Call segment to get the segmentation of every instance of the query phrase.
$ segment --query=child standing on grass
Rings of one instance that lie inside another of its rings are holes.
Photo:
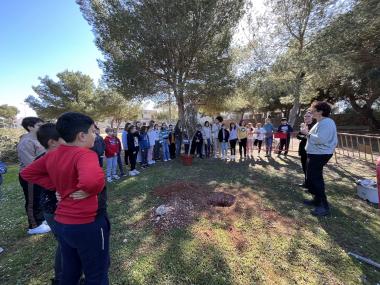
[[[160,160],[160,152],[161,147],[160,138],[160,133],[159,126],[160,125],[156,124],[154,126],[153,132],[155,140],[155,142],[153,152],[153,160],[156,161]]]
[[[262,127],[261,123],[257,123],[256,126],[254,133],[255,131],[255,138],[254,145],[258,147],[258,155],[260,155],[262,144],[265,137],[265,129],[263,128]]]
[[[248,157],[252,157],[253,156],[253,152],[254,134],[254,129],[252,123],[248,123],[247,132],[247,151]]]
[[[148,152],[148,165],[151,165],[155,163],[155,161],[153,158],[153,153],[156,140],[156,133],[153,128],[153,125],[150,125],[148,128],[148,132],[147,132],[149,140],[149,144],[150,146]]]
[[[98,156],[99,162],[100,167],[103,167],[103,161],[105,150],[105,144],[104,140],[100,135],[100,130],[95,124],[96,136],[94,144],[94,147],[91,149],[96,152]]]
[[[93,147],[95,136],[94,120],[83,114],[72,112],[68,112],[60,116],[57,121],[56,128],[60,136],[65,142],[52,151],[37,160],[22,170],[21,175],[27,182],[37,184],[47,189],[55,189],[61,199],[55,212],[55,217],[57,232],[61,248],[62,257],[62,278],[60,284],[78,284],[82,271],[86,279],[86,284],[108,284],[108,272],[110,260],[109,255],[109,244],[110,224],[105,211],[99,212],[98,193],[102,192],[105,185],[103,169],[99,166],[97,154],[89,149]],[[89,194],[86,198],[77,200],[70,195],[80,190]]]
[[[169,146],[169,132],[168,132],[166,123],[163,123],[162,126],[159,136],[161,144],[162,144],[163,160],[164,162],[172,160],[170,159]]]
[[[243,121],[241,122],[240,122],[238,130],[239,151],[240,157],[241,159],[243,156],[243,151],[244,153],[244,158],[248,157],[247,156],[247,132],[246,123],[247,122]]]
[[[290,142],[291,133],[293,132],[293,128],[288,124],[287,119],[288,118],[282,118],[281,121],[281,125],[279,126],[277,131],[280,133],[282,133],[286,134],[286,138],[282,139],[280,139],[280,143],[278,152],[278,156],[280,156],[283,149],[284,149],[284,153],[285,157],[287,156]],[[284,148],[285,146],[285,150]]]
[[[122,144],[119,138],[118,137],[117,129],[114,129],[113,132],[113,136],[117,141],[119,147],[117,155],[117,164],[119,169],[120,175],[120,177],[125,176],[124,169],[121,156],[122,148]]]
[[[191,149],[191,154],[194,155],[195,153],[196,150],[198,155],[202,160],[203,158],[202,150],[203,144],[202,127],[199,123],[197,126],[197,129],[193,137]]]
[[[127,167],[129,163],[128,147],[127,140],[127,138],[128,130],[131,124],[132,123],[126,123],[123,131],[122,132],[122,146],[124,150],[124,160]]]
[[[38,141],[36,135],[39,128],[43,123],[42,119],[35,117],[27,117],[22,120],[22,126],[28,133],[22,136],[18,145],[17,150],[20,163],[20,172],[31,163],[40,155],[45,152],[44,148]],[[42,234],[50,231],[50,227],[43,223],[44,219],[42,210],[40,206],[40,189],[34,189],[34,185],[24,180],[20,174],[19,176],[20,185],[23,189],[25,200],[25,208],[27,215],[29,227],[28,234]]]
[[[138,139],[139,135],[136,130],[136,126],[131,125],[129,128],[127,136],[128,150],[129,159],[130,163],[130,170],[129,175],[131,176],[135,176],[139,174],[140,172],[136,170],[136,162],[137,154],[139,150],[139,141]]]
[[[230,129],[229,140],[231,151],[231,159],[234,160],[235,160],[236,156],[236,144],[238,140],[236,123],[232,122],[230,124]]]
[[[265,130],[265,139],[266,153],[266,157],[271,157],[273,140],[273,134],[275,129],[274,128],[271,122],[271,120],[270,118],[266,118],[265,123],[263,127]]]
[[[148,166],[148,151],[150,147],[148,134],[147,133],[147,128],[146,126],[142,126],[139,136],[139,147],[141,151],[142,164],[142,168],[147,168]]]
[[[205,150],[205,154],[206,158],[209,158],[211,155],[211,135],[212,137],[210,124],[207,120],[204,124],[202,131],[203,138],[204,140]]]
[[[107,136],[104,140],[106,146],[105,153],[106,158],[107,162],[107,182],[111,183],[113,179],[117,180],[121,178],[116,174],[117,164],[117,155],[120,150],[120,141],[116,139],[116,138],[112,129],[110,128],[106,128],[106,132]]]
[[[221,127],[222,121],[223,123],[223,119],[221,116],[217,116],[211,128],[212,134],[213,143],[212,141],[213,148],[214,158],[218,158],[218,157],[220,154],[220,147],[219,134]]]
[[[221,128],[219,131],[218,138],[221,148],[221,159],[227,159],[228,145],[229,138],[230,134],[228,130],[225,128],[225,124],[221,124]]]
[[[176,155],[176,141],[175,134],[173,129],[173,125],[170,124],[169,127],[169,149],[170,157],[171,159],[175,159]]]

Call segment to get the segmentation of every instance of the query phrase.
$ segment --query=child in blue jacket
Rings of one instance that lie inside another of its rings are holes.
[[[148,167],[148,153],[150,146],[150,144],[146,126],[142,126],[139,136],[139,145],[141,153],[142,163],[142,168],[144,168]]]

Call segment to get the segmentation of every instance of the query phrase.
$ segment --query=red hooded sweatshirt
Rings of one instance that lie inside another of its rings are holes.
[[[99,165],[97,154],[93,151],[89,149],[75,146],[60,145],[58,148],[48,153],[32,163],[21,171],[21,177],[28,182],[42,186],[46,189],[55,190],[60,194],[62,200],[58,203],[55,215],[55,220],[63,224],[86,224],[94,221],[97,213],[98,205],[98,201],[97,194],[102,191],[105,185],[104,173],[102,169]],[[79,200],[74,200],[68,196],[79,189],[90,194],[87,198]]]
[[[105,156],[108,158],[113,157],[120,152],[121,148],[121,144],[119,139],[117,137],[107,136],[106,137],[104,140],[106,147],[105,152]]]

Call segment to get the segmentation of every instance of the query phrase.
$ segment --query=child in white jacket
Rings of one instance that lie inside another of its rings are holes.
[[[254,133],[255,133],[255,138],[254,145],[258,147],[258,155],[260,155],[261,147],[262,147],[262,143],[265,138],[265,134],[266,132],[264,128],[263,129],[261,123],[257,123],[256,126]]]

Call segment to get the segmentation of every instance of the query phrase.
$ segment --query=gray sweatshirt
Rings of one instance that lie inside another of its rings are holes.
[[[331,118],[325,118],[315,124],[309,132],[307,142],[305,149],[308,154],[333,154],[337,143],[337,131],[335,123]]]
[[[36,157],[40,155],[46,151],[45,149],[38,141],[35,134],[29,133],[28,133],[21,136],[19,144],[17,146],[18,157],[20,162],[20,171],[34,161]]]

